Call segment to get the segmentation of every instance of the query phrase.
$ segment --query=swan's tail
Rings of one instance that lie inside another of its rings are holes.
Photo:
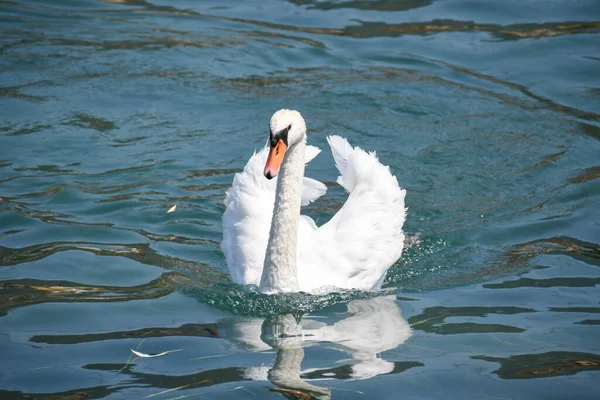
[[[396,179],[390,172],[389,167],[382,165],[377,158],[375,152],[367,152],[358,147],[352,147],[347,140],[337,135],[328,136],[327,140],[331,148],[335,163],[340,173],[337,182],[346,189],[347,192],[351,193],[359,183],[367,181],[370,186],[386,188],[398,188],[398,184]]]
[[[344,187],[348,192],[352,191],[356,183],[356,172],[354,168],[351,168],[351,163],[349,163],[350,154],[354,151],[353,147],[349,144],[347,140],[337,135],[333,135],[328,137],[327,138],[328,144],[330,145],[335,164],[340,173],[338,179],[338,183]]]

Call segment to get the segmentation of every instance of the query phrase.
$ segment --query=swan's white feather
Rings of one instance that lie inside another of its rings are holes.
[[[353,288],[367,290],[380,287],[387,271],[402,254],[404,239],[402,228],[406,214],[404,203],[405,190],[401,188],[387,166],[381,164],[374,153],[368,153],[357,147],[353,147],[344,139],[338,136],[331,136],[327,139],[331,148],[335,164],[340,173],[338,181],[349,194],[347,201],[331,220],[319,228],[310,217],[301,216],[298,228],[298,256],[297,271],[300,290],[310,292],[321,287]],[[228,190],[225,201],[226,209],[223,219],[224,238],[221,244],[233,281],[237,283],[259,285],[263,267],[275,197],[276,179],[268,180],[264,178],[263,171],[269,149],[265,148],[252,156],[243,171],[235,175],[232,187]],[[321,182],[308,178],[303,179],[302,205],[306,205],[324,194],[327,188]],[[306,163],[321,151],[312,146],[307,146]]]
[[[321,182],[311,178],[305,177],[304,176],[303,181],[302,194],[301,205],[304,206],[308,205],[318,198],[325,194],[327,190],[326,186]]]
[[[223,218],[223,240],[221,245],[233,281],[237,283],[259,285],[262,273],[274,204],[277,179],[267,180],[263,173],[269,150],[266,146],[260,151],[255,152],[246,165],[243,171],[235,174],[232,186],[227,192],[225,202],[226,208]],[[326,186],[322,183],[313,179],[304,177],[303,182],[302,205],[307,205],[327,192]],[[308,163],[322,151],[314,146],[307,146],[304,160]],[[306,230],[312,230],[315,223],[308,217],[304,217],[299,224],[299,229]]]

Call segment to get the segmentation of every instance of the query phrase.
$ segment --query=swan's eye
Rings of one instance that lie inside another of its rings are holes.
[[[288,132],[291,128],[291,123],[287,128]]]

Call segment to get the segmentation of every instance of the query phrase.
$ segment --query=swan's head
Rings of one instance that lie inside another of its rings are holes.
[[[270,150],[263,174],[270,180],[277,175],[287,149],[301,142],[306,140],[306,127],[305,122],[300,113],[294,110],[281,109],[274,114],[270,121],[270,137],[269,135]]]

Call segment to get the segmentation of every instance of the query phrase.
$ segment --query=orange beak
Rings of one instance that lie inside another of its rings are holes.
[[[264,174],[267,179],[271,179],[277,175],[284,157],[287,147],[283,140],[279,139],[274,147],[272,145],[269,154],[264,170]]]

